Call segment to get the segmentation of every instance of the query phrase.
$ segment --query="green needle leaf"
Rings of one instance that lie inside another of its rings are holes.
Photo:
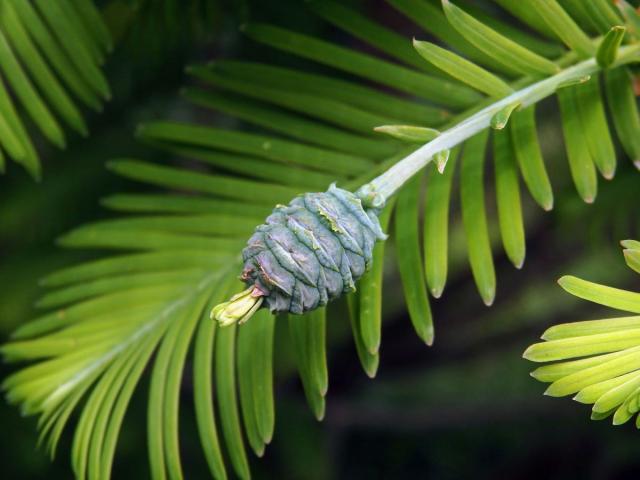
[[[357,291],[347,296],[347,301],[349,312],[349,316],[352,333],[358,357],[365,372],[369,378],[375,378],[379,364],[379,353],[371,354],[367,349],[362,338],[362,333],[360,314],[360,292]]]
[[[13,52],[4,34],[0,30],[0,65],[15,93],[30,116],[45,136],[55,145],[61,148],[65,147],[65,142],[64,135],[59,125],[46,106],[28,78]]]
[[[640,116],[635,95],[633,91],[631,74],[627,68],[622,67],[611,70],[605,71],[605,84],[609,108],[613,122],[617,135],[624,150],[634,163],[635,167],[640,169]]]
[[[215,340],[215,374],[216,394],[219,406],[219,413],[222,429],[231,463],[238,477],[246,480],[250,478],[249,468],[242,436],[241,425],[237,406],[238,404],[236,390],[236,361],[235,348],[237,324],[218,329]],[[230,292],[226,292],[223,298],[226,298]]]
[[[112,170],[125,177],[161,186],[203,193],[242,201],[246,203],[251,203],[272,205],[286,201],[300,193],[299,189],[280,185],[249,181],[237,177],[210,175],[188,171],[184,169],[162,166],[136,160],[121,159],[112,161],[107,165]],[[253,193],[249,198],[245,193],[249,191]]]
[[[564,377],[552,383],[544,394],[548,395],[558,397],[576,393],[587,386],[625,374],[640,368],[640,352],[636,351],[626,350],[624,355],[595,365]],[[604,357],[596,357],[597,359],[606,358]]]
[[[176,339],[169,361],[170,366],[165,372],[165,399],[164,414],[165,440],[164,449],[167,462],[167,470],[171,478],[179,478],[183,477],[182,470],[179,443],[179,408],[181,385],[185,364],[190,343],[198,323],[203,316],[204,308],[207,304],[216,282],[212,282],[210,287],[200,294],[186,310],[184,322],[175,322],[167,334],[168,336],[175,335]]]
[[[423,41],[414,40],[413,45],[417,52],[426,60],[448,74],[473,88],[490,96],[499,97],[507,96],[513,91],[503,80],[484,69],[458,55],[432,43]]]
[[[638,400],[640,396],[640,386],[634,390],[618,408],[615,412],[613,417],[612,424],[615,425],[621,425],[625,423],[630,420],[632,416],[636,414],[640,409],[638,406]],[[621,393],[629,393],[625,391]]]
[[[559,71],[559,66],[502,35],[474,18],[456,6],[448,0],[442,0],[443,7],[446,17],[453,27],[472,44],[496,61],[526,75],[539,76],[553,75]]]
[[[188,269],[165,272],[159,272],[136,274],[129,273],[122,275],[110,277],[106,276],[98,280],[84,282],[50,292],[42,297],[37,303],[38,308],[58,308],[79,301],[133,288],[140,288],[144,286],[188,284],[198,280],[205,271],[199,268]]]
[[[2,137],[3,146],[10,152],[7,145],[12,144],[15,151],[16,156],[12,158],[18,162],[23,164],[27,170],[34,178],[39,179],[40,173],[40,166],[37,154],[28,136],[25,128],[15,109],[11,98],[0,75],[0,115],[6,124],[6,132],[7,136]],[[20,150],[16,150],[20,144]]]
[[[589,38],[560,5],[556,0],[541,0],[536,3],[535,10],[543,18],[546,23],[553,31],[568,47],[577,52],[579,56],[585,58],[593,56],[595,49]]]
[[[543,36],[549,38],[553,38],[554,34],[540,14],[537,8],[533,8],[528,4],[524,2],[514,2],[511,0],[496,0],[496,2],[504,9],[538,32]]]
[[[79,15],[82,19],[88,33],[92,35],[105,51],[111,51],[113,48],[113,42],[108,29],[101,15],[100,11],[92,2],[84,0],[72,0],[73,5],[77,10]]]
[[[501,130],[505,128],[508,122],[511,115],[520,105],[520,103],[516,103],[508,105],[494,115],[491,119],[490,125],[492,129]]]
[[[548,211],[553,208],[553,193],[541,152],[536,128],[535,113],[535,105],[516,112],[512,115],[511,128],[512,140],[519,166],[525,182],[533,198],[543,209]]]
[[[194,103],[223,112],[229,115],[303,141],[347,153],[357,154],[375,158],[382,158],[397,151],[396,146],[379,139],[373,139],[341,130],[315,121],[309,120],[300,115],[289,114],[272,108],[259,106],[258,104],[234,96],[227,93],[221,94],[190,88],[183,90],[183,96]],[[304,110],[304,115],[312,115],[309,105],[301,102],[297,106]],[[353,118],[350,113],[346,117]],[[326,183],[317,189],[325,187]]]
[[[592,412],[590,418],[591,420],[598,421],[604,420],[611,416],[614,412],[613,410],[605,413]]]
[[[616,0],[615,4],[618,8],[622,14],[624,18],[626,26],[628,27],[631,34],[637,37],[640,33],[640,15],[636,9],[626,0]]]
[[[36,0],[35,2],[40,12],[73,63],[85,81],[90,84],[93,89],[106,99],[110,98],[110,90],[107,81],[98,66],[98,62],[94,55],[95,50],[89,51],[89,45],[93,46],[92,42],[85,42],[80,31],[75,26],[75,22],[72,22],[65,13],[61,11],[62,5],[58,3],[50,2],[46,0]],[[14,6],[18,2],[14,0]]]
[[[83,135],[88,134],[86,125],[78,110],[51,72],[27,33],[18,16],[9,2],[4,4],[4,11],[0,16],[2,25],[18,55],[22,58],[23,64],[31,73],[34,80],[38,85],[41,91],[48,99],[58,112],[67,122],[71,126]]]
[[[568,323],[556,325],[551,327],[545,331],[541,338],[545,340],[555,340],[576,337],[580,337],[626,330],[632,330],[640,328],[640,316],[625,317]]]
[[[640,329],[625,329],[620,331],[601,333],[578,337],[553,340],[535,344],[529,347],[522,356],[526,359],[537,362],[546,362],[593,355],[614,352],[637,346],[640,344]]]
[[[272,367],[273,333],[276,319],[265,309],[260,309],[250,321],[239,326],[238,349],[238,369],[241,405],[246,429],[250,444],[259,457],[264,452],[264,445],[269,444],[272,438],[275,419],[273,402]]]
[[[24,20],[24,25],[37,46],[47,58],[56,72],[75,95],[87,105],[96,110],[101,110],[101,102],[92,86],[83,79],[82,64],[78,68],[74,63],[74,58],[70,57],[51,33],[40,16],[33,7],[31,2],[26,2],[18,0],[9,0],[12,6],[20,18]]]
[[[212,476],[216,478],[226,479],[227,475],[221,451],[215,419],[214,406],[214,400],[212,392],[212,366],[214,342],[218,323],[211,321],[206,314],[201,316],[200,323],[196,335],[194,357],[194,398],[198,430],[203,450]],[[221,294],[227,290],[222,288],[211,299],[208,306],[204,311],[208,312],[217,304],[224,299]]]
[[[515,70],[508,68],[497,62],[490,56],[486,54],[471,44],[455,29],[449,24],[440,6],[420,0],[389,0],[389,3],[395,8],[409,18],[426,32],[432,35],[462,54],[471,60],[492,70],[507,74],[511,77],[516,73]]]
[[[556,363],[540,367],[530,374],[541,382],[553,382],[564,377],[602,363],[606,361],[619,358],[624,355],[628,351],[622,351],[593,357]]]
[[[434,332],[433,323],[423,269],[423,264],[420,252],[420,244],[418,226],[418,211],[421,187],[421,175],[415,175],[399,193],[395,219],[395,228],[398,263],[405,299],[413,326],[420,338],[428,345],[433,344]]]
[[[593,404],[606,393],[612,389],[614,389],[623,384],[631,378],[636,376],[638,372],[631,372],[631,373],[597,383],[584,388],[573,398],[576,401],[587,404]],[[606,412],[597,412],[601,414]],[[610,412],[612,409],[606,411]]]
[[[257,41],[346,71],[405,92],[425,98],[445,106],[458,107],[464,108],[472,105],[481,98],[472,90],[459,84],[428,75],[357,52],[297,33],[269,25],[251,24],[244,29],[245,33],[251,38]],[[448,95],[441,95],[446,91]]]
[[[11,126],[0,112],[0,138],[1,146],[6,150],[9,155],[17,161],[21,160],[25,157],[26,153],[17,134],[13,130]],[[0,88],[2,88],[1,84]]]
[[[328,374],[326,348],[326,309],[321,308],[317,310],[317,314],[309,314],[307,329],[307,342],[309,354],[309,363],[310,371],[314,379],[314,383],[320,394],[324,396],[327,392],[328,388]]]
[[[109,280],[114,277],[118,278],[124,271],[128,274],[140,273],[141,274],[153,272],[157,274],[162,271],[187,268],[212,269],[221,266],[223,262],[220,257],[212,256],[210,252],[199,250],[193,250],[145,253],[114,256],[89,262],[59,270],[42,279],[41,284],[50,287],[57,287],[69,285],[82,285],[92,281]],[[129,284],[127,288],[132,288]]]
[[[587,146],[594,162],[605,179],[611,179],[615,175],[616,165],[616,158],[614,146],[610,135],[600,89],[599,82],[595,80],[575,88],[576,104],[581,122]]]
[[[526,251],[524,229],[524,223],[521,204],[520,191],[517,165],[511,139],[511,132],[494,132],[493,152],[495,164],[495,184],[499,225],[503,246],[508,257],[517,269],[521,268],[524,262]]]
[[[371,129],[378,125],[395,120],[389,116],[375,114],[333,99],[283,89],[279,86],[274,87],[262,86],[254,81],[245,81],[221,75],[210,69],[201,66],[188,68],[188,72],[203,80],[209,84],[228,91],[269,103],[310,116],[355,132],[370,134]],[[210,104],[208,94],[192,90],[187,90],[187,94],[201,104]]]
[[[608,391],[594,403],[592,411],[602,413],[607,412],[619,406],[628,400],[631,394],[632,394],[637,390],[640,385],[640,373],[634,372],[636,375],[631,376],[623,383]],[[614,416],[614,424],[620,424],[629,419],[630,415],[623,421],[620,420],[621,415],[616,412]]]
[[[348,32],[391,56],[396,58],[404,63],[433,73],[436,69],[423,63],[411,48],[404,36],[396,33],[367,18],[354,9],[346,7],[335,1],[324,0],[320,1],[309,1],[311,10],[329,22]]]
[[[177,443],[177,414],[179,386],[182,370],[179,366],[173,367],[171,363],[175,352],[179,348],[178,343],[182,344],[181,332],[185,329],[185,337],[188,345],[195,323],[190,320],[195,316],[187,307],[177,310],[172,318],[173,322],[161,342],[153,369],[149,394],[149,405],[147,417],[148,425],[148,445],[150,466],[153,478],[166,478],[167,473],[173,478],[182,478],[182,474]],[[204,301],[197,312],[198,319],[204,306]]]
[[[625,249],[623,253],[625,257],[626,262],[629,267],[638,273],[640,273],[640,249]]]
[[[252,353],[257,346],[257,342],[254,338],[253,329],[252,325],[257,321],[264,320],[263,315],[266,309],[261,309],[256,314],[257,318],[253,318],[251,322],[240,325],[237,340],[237,353],[238,383],[241,409],[244,427],[248,442],[255,454],[260,458],[264,454],[265,444],[260,427],[260,420],[257,415],[259,411],[257,385],[255,385],[254,380],[258,376],[253,370],[258,366],[253,363],[253,357]]]
[[[446,283],[448,268],[448,247],[449,217],[451,190],[459,149],[455,148],[451,154],[448,166],[442,174],[438,174],[435,169],[427,169],[427,185],[425,197],[425,212],[423,242],[425,273],[428,286],[432,295],[436,298],[440,298]]]
[[[494,302],[496,286],[495,273],[486,216],[484,193],[484,167],[485,151],[488,138],[488,131],[484,131],[468,140],[463,148],[461,171],[461,204],[463,223],[465,231],[471,269],[479,292],[485,304],[489,306]]]
[[[599,65],[604,69],[610,67],[614,62],[616,60],[619,48],[625,35],[626,29],[624,26],[615,26],[608,32],[602,40],[597,50],[596,59]]]
[[[437,137],[440,133],[439,131],[431,128],[406,125],[382,125],[374,128],[374,131],[387,134],[392,137],[403,141],[415,143],[425,143],[432,140]]]
[[[618,11],[614,8],[613,3],[607,0],[593,0],[589,2],[582,2],[586,12],[596,22],[601,33],[606,33],[613,27],[622,23],[622,19]]]
[[[317,420],[321,420],[324,416],[325,406],[324,398],[326,394],[328,385],[328,377],[326,361],[326,309],[321,308],[301,316],[288,315],[290,332],[299,372],[306,398]]]
[[[571,276],[564,276],[558,282],[566,291],[580,298],[602,305],[617,309],[634,313],[640,313],[640,293],[636,293],[614,288],[601,285]]]
[[[303,144],[285,139],[230,130],[168,122],[154,122],[139,127],[137,132],[139,136],[147,140],[172,144],[197,146],[230,152],[251,155],[281,163],[293,163],[316,170],[342,174],[359,174],[371,167],[372,162],[367,159]],[[377,124],[373,124],[367,128],[371,129]]]
[[[370,354],[377,354],[378,352],[381,340],[381,330],[382,314],[381,310],[384,257],[385,242],[377,242],[374,247],[372,265],[370,270],[359,280],[360,302],[359,308],[360,312],[360,324],[362,339],[365,347]],[[393,198],[387,204],[380,216],[380,224],[383,231],[387,229],[392,211],[394,207],[394,199]]]
[[[585,134],[583,130],[577,103],[576,90],[584,87],[578,86],[559,90],[558,95],[562,119],[562,123],[565,143],[571,174],[578,193],[585,202],[591,203],[595,200],[597,192],[597,178],[596,169],[589,151]]]
[[[232,79],[248,82],[252,85],[263,85],[312,95],[323,98],[330,98],[359,107],[370,112],[412,122],[430,125],[439,125],[449,117],[449,113],[445,110],[388,94],[361,84],[336,78],[303,72],[297,70],[256,63],[226,60],[213,64],[210,68]],[[195,74],[200,69],[192,69]]]

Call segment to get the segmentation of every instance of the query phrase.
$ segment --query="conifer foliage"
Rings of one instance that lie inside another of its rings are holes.
[[[182,92],[186,102],[251,124],[251,131],[160,120],[140,125],[139,140],[190,162],[171,164],[134,158],[116,158],[107,165],[115,174],[131,180],[131,190],[103,199],[113,217],[74,229],[58,241],[65,248],[110,251],[102,257],[59,270],[41,280],[47,291],[37,304],[42,313],[18,329],[1,351],[6,360],[22,364],[3,384],[7,397],[26,415],[38,415],[42,444],[53,455],[65,427],[72,433],[71,464],[77,478],[109,478],[124,417],[143,375],[148,374],[148,457],[153,478],[182,478],[179,426],[180,388],[187,363],[192,365],[196,418],[203,452],[214,478],[249,477],[248,449],[260,457],[274,434],[273,343],[276,320],[288,323],[293,350],[308,403],[317,419],[323,418],[328,387],[325,322],[350,321],[356,351],[366,374],[374,377],[379,363],[384,245],[395,241],[398,268],[413,329],[427,345],[435,339],[429,297],[441,297],[447,283],[450,201],[459,195],[469,261],[481,299],[491,306],[497,290],[485,190],[487,161],[493,162],[499,234],[505,253],[517,269],[524,264],[526,247],[522,195],[530,195],[543,210],[552,210],[555,197],[536,129],[537,103],[552,96],[559,104],[568,163],[578,195],[586,202],[596,201],[599,178],[612,179],[616,170],[615,138],[640,169],[640,120],[632,85],[631,65],[640,60],[640,18],[624,0],[617,1],[497,0],[490,5],[509,19],[501,21],[470,1],[386,0],[424,32],[413,41],[335,0],[309,2],[310,13],[359,39],[381,54],[367,53],[274,25],[249,22],[242,30],[251,41],[324,66],[326,74],[234,58],[189,66],[190,82]],[[275,317],[261,308],[249,322],[222,327],[209,318],[211,309],[242,289],[240,253],[247,240],[277,204],[287,204],[300,193],[325,191],[332,182],[353,193],[365,185],[378,185],[387,195],[378,221],[390,240],[374,244],[369,269],[346,299],[350,319],[339,318],[339,309],[318,308],[303,316]],[[21,117],[28,115],[49,141],[62,147],[65,138],[52,112],[81,133],[87,130],[72,98],[97,109],[110,92],[99,68],[112,44],[98,11],[89,0],[0,0],[0,145],[3,152],[37,176],[40,169]],[[554,327],[525,356],[535,361],[551,361],[598,355],[539,368],[534,376],[553,383],[549,392],[559,395],[579,392],[580,400],[594,404],[595,417],[615,412],[614,421],[624,421],[639,410],[637,316],[614,320]],[[561,285],[578,296],[640,314],[637,295],[565,278]],[[628,266],[638,270],[638,244],[625,242]]]

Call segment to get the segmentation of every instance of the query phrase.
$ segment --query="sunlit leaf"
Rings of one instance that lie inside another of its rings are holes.
[[[636,313],[640,313],[640,293],[636,293],[601,285],[571,276],[564,276],[559,280],[559,284],[568,292],[580,298],[599,304],[620,310]]]

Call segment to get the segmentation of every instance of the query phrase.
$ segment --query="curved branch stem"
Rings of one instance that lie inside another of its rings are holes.
[[[490,127],[492,117],[509,105],[519,104],[521,109],[538,102],[551,95],[564,84],[598,73],[601,69],[595,58],[590,58],[567,68],[556,74],[525,87],[504,98],[500,99],[471,115],[454,126],[446,130],[433,140],[427,143],[399,161],[382,174],[363,186],[357,191],[357,195],[373,206],[380,206],[415,174],[433,160],[434,156],[440,152],[455,147],[479,132]],[[621,48],[617,58],[611,68],[616,67],[640,60],[640,43]]]

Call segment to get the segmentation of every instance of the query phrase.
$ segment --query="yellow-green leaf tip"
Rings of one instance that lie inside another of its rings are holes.
[[[581,403],[585,404],[590,403],[585,397],[582,390],[573,397],[573,400],[579,403]],[[592,410],[595,411],[595,408]]]
[[[523,352],[522,357],[527,360],[532,361],[539,361],[536,357],[536,345],[538,344],[535,344],[531,345]],[[534,376],[533,373],[535,372],[531,372],[531,375]]]
[[[564,275],[566,276],[562,276],[557,282],[563,289],[567,290],[568,286],[568,282],[569,284],[575,277],[568,275]]]
[[[545,390],[544,395],[546,396],[557,397],[561,397],[566,395],[569,393],[563,391],[554,383],[553,383]]]
[[[433,346],[435,334],[432,328],[427,334],[425,339],[424,340],[427,346],[431,347],[432,346]]]

